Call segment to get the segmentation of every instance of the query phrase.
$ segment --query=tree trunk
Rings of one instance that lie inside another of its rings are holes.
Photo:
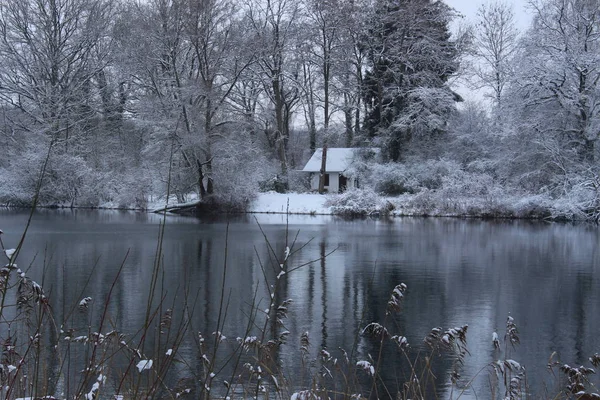
[[[280,162],[282,176],[287,176],[287,165],[285,144],[285,133],[286,135],[284,124],[284,104],[282,96],[282,92],[279,79],[277,78],[273,80],[273,91],[275,98],[276,128],[277,129],[276,136],[276,142],[278,155]]]
[[[205,198],[207,194],[204,185],[203,181],[204,177],[203,171],[202,164],[199,160],[196,160],[197,164],[198,178],[198,185],[199,189],[200,199],[204,199]]]
[[[326,165],[327,153],[327,142],[325,141],[323,145],[322,154],[322,159],[320,171],[319,182],[319,194],[323,194],[325,190],[324,184],[325,182]]]

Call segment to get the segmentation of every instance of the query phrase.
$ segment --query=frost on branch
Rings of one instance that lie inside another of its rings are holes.
[[[390,336],[388,330],[382,325],[378,323],[374,322],[373,322],[369,324],[362,330],[361,335],[366,335],[374,337],[380,337],[384,338]]]
[[[289,400],[317,400],[321,398],[316,394],[309,390],[306,390],[293,393]]]
[[[401,283],[394,288],[391,295],[390,300],[388,301],[386,313],[388,315],[394,312],[399,312],[401,309],[401,302],[404,296],[404,294],[407,289],[407,284]]]
[[[90,297],[86,297],[80,301],[78,306],[80,311],[84,311],[88,309],[89,305],[89,304],[92,300],[92,298]]]
[[[11,260],[13,256],[16,251],[16,249],[12,248],[14,249],[8,249],[4,250],[4,252],[8,259]]]
[[[225,340],[226,340],[226,336],[222,335],[223,334],[219,331],[215,332],[212,333],[212,334],[217,337],[218,342],[221,343]]]
[[[391,340],[398,345],[398,347],[402,350],[406,349],[410,346],[409,345],[407,338],[403,336],[395,335],[391,337]]]
[[[513,318],[509,315],[507,319],[506,328],[505,341],[508,340],[514,348],[515,345],[520,343],[520,340],[518,334],[518,330]]]
[[[566,376],[568,381],[567,388],[568,392],[574,393],[581,392],[585,390],[585,384],[589,382],[588,375],[595,374],[595,370],[591,368],[587,368],[582,366],[575,368],[565,364],[559,368]]]
[[[492,342],[495,349],[499,349],[500,347],[499,339],[498,336],[497,332],[493,332],[492,337]]]
[[[276,320],[278,325],[282,327],[284,327],[284,320],[287,319],[288,306],[294,301],[292,299],[288,299],[284,301],[277,307],[276,316]]]
[[[97,398],[99,389],[101,384],[104,384],[106,381],[106,376],[102,374],[100,374],[97,379],[94,383],[90,391],[85,395],[85,399],[88,400],[93,400]]]
[[[259,339],[255,336],[247,336],[247,337],[243,339],[239,337],[237,338],[237,342],[241,344],[243,349],[247,352],[252,349],[257,349],[261,347],[261,343]]]
[[[301,335],[300,342],[300,350],[303,356],[303,357],[307,355],[309,351],[310,343],[308,330]]]
[[[468,325],[464,325],[461,327],[457,327],[451,328],[445,331],[438,327],[432,329],[424,341],[429,347],[435,350],[444,350],[454,354],[457,358],[457,361],[462,364],[466,355],[470,353],[467,348],[467,341],[466,336]]]
[[[370,376],[374,376],[375,372],[375,370],[371,363],[367,361],[363,360],[364,361],[358,361],[356,365],[357,367],[362,369],[367,372]]]
[[[153,364],[153,360],[141,360],[136,366],[136,367],[140,373],[145,370],[147,370],[151,369]]]
[[[499,360],[491,364],[497,378],[510,379],[506,388],[505,399],[510,400],[515,400],[520,399],[523,392],[526,375],[525,374],[525,368],[515,360],[509,359],[503,361]]]
[[[48,302],[45,295],[42,288],[39,284],[32,280],[27,278],[23,272],[20,276],[19,284],[17,291],[17,305],[26,309],[30,308],[33,304],[44,303]]]

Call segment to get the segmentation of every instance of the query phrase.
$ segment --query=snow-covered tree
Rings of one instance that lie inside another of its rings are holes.
[[[507,3],[497,1],[495,2],[481,5],[478,10],[473,47],[476,63],[473,69],[475,80],[471,82],[476,89],[486,89],[492,92],[485,93],[494,100],[495,106],[500,107],[504,90],[512,76],[512,68],[511,63],[518,46],[518,33],[515,23],[515,18],[512,6]]]
[[[531,0],[531,6],[536,10],[533,25],[524,40],[517,73],[518,97],[522,103],[523,118],[528,122],[529,130],[537,133],[541,139],[554,141],[567,152],[575,151],[576,155],[572,161],[591,161],[597,158],[597,142],[600,136],[600,2],[585,0]]]
[[[300,89],[298,85],[298,78],[300,74],[300,63],[297,56],[301,8],[298,2],[287,0],[269,0],[263,1],[253,0],[248,2],[245,19],[246,23],[245,30],[252,39],[258,67],[256,71],[269,103],[271,117],[266,122],[265,132],[269,142],[274,149],[280,165],[281,174],[286,178],[288,170],[287,149],[293,112],[298,104],[300,97]]]
[[[114,6],[110,0],[91,1],[87,0],[7,0],[0,4],[0,99],[5,104],[19,110],[30,119],[30,126],[41,130],[55,141],[61,139],[66,146],[76,133],[85,133],[86,127],[96,116],[95,97],[98,92],[94,88],[107,63],[110,50],[108,34]]]
[[[364,96],[368,112],[364,124],[371,138],[379,138],[389,158],[398,161],[406,147],[413,139],[439,134],[445,130],[448,117],[453,110],[456,96],[447,85],[448,80],[458,69],[458,52],[447,27],[453,16],[452,9],[441,1],[423,0],[379,0],[375,2],[369,30],[364,40],[369,66],[364,82]]]

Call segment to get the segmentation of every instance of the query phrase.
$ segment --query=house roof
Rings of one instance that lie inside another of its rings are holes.
[[[350,166],[354,158],[357,148],[327,148],[326,167],[326,172],[343,172]],[[319,172],[321,168],[323,148],[317,148],[314,153],[305,166],[302,171],[307,172]]]

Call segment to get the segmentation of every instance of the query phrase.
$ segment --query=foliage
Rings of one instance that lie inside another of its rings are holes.
[[[384,213],[385,214],[390,211],[389,206],[373,191],[369,189],[351,189],[341,194],[329,197],[326,204],[331,207],[333,213],[341,215],[354,216]]]
[[[397,205],[407,212],[511,216],[525,215],[569,219],[599,220],[598,194],[600,113],[598,3],[582,0],[531,0],[532,30],[516,32],[512,8],[495,2],[479,7],[476,31],[467,29],[453,36],[447,28],[456,15],[444,2],[428,0],[326,1],[212,1],[202,6],[181,0],[121,4],[114,0],[6,1],[0,3],[0,146],[4,152],[0,164],[0,204],[28,205],[35,191],[37,174],[50,148],[50,156],[39,200],[44,205],[74,207],[143,207],[170,191],[181,202],[194,197],[241,211],[258,190],[299,191],[307,189],[306,177],[297,174],[302,161],[316,145],[378,146],[385,161],[361,159],[345,175],[358,178],[360,186],[385,196],[412,196],[407,203]],[[449,88],[458,78],[494,97],[492,108],[481,102],[463,102],[456,108],[458,96]],[[306,126],[295,126],[302,118]]]
[[[445,130],[445,124],[454,107],[455,98],[447,85],[448,78],[458,69],[458,52],[454,42],[450,40],[448,25],[452,17],[451,9],[443,3],[426,0],[397,1],[393,0],[382,0],[375,3],[368,34],[364,42],[369,63],[369,69],[365,77],[363,97],[368,108],[368,114],[365,120],[369,136],[380,138],[386,154],[393,161],[398,161],[405,146],[412,140],[437,134]]]

